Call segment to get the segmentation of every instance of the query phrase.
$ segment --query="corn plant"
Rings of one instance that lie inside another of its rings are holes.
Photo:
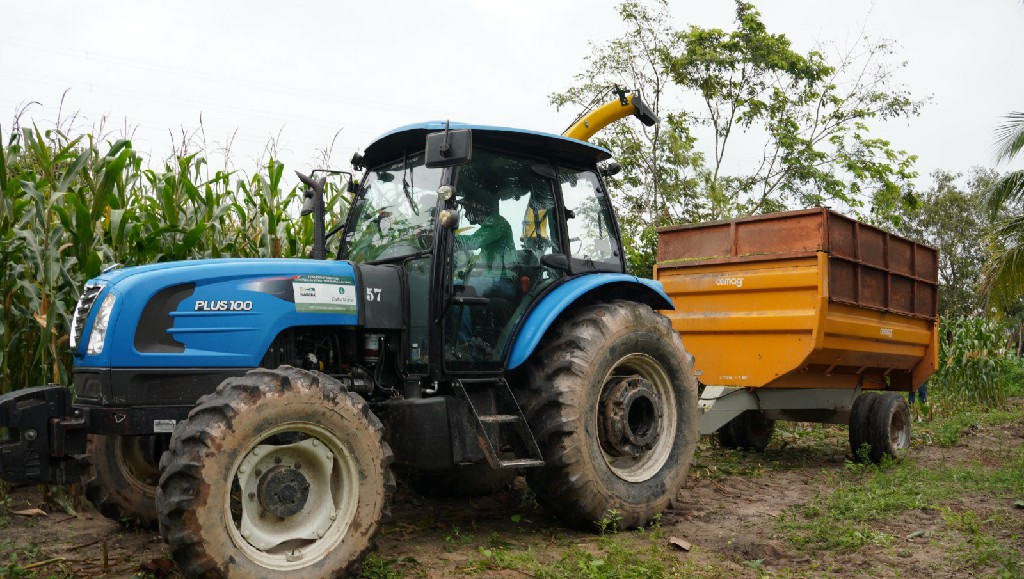
[[[147,167],[127,140],[99,144],[91,135],[68,136],[59,126],[42,130],[16,126],[6,136],[0,126],[0,300],[0,392],[51,382],[65,384],[70,382],[69,320],[84,282],[112,263],[132,265],[163,261],[216,257],[293,257],[306,255],[313,239],[311,221],[297,217],[303,195],[295,188],[284,188],[285,166],[273,158],[249,176],[224,170],[211,173],[202,152],[176,154],[156,168]],[[328,184],[327,215],[343,216],[349,198],[336,184]]]
[[[965,410],[998,407],[1005,403],[1014,360],[1006,347],[1007,330],[1001,322],[990,318],[970,317],[943,322],[940,343],[940,370],[928,381],[928,396],[935,415],[946,416]]]

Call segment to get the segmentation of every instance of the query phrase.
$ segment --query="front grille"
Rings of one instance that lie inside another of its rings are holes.
[[[82,334],[91,309],[104,286],[103,284],[86,284],[79,300],[75,308],[74,315],[71,322],[71,329],[70,346],[74,351],[81,342]]]

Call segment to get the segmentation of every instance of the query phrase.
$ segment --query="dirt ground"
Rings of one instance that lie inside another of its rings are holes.
[[[992,541],[1024,554],[1024,510],[1014,502],[1024,498],[967,493],[943,503],[943,512],[933,508],[903,510],[891,518],[870,522],[871,529],[896,538],[895,542],[819,552],[800,547],[776,525],[779,518],[828,494],[850,471],[845,428],[779,424],[773,443],[763,455],[720,450],[705,436],[687,482],[654,533],[618,532],[631,548],[654,549],[669,574],[714,576],[812,576],[867,577],[990,576],[999,571],[984,560],[959,561],[954,546],[975,540],[944,522],[943,513],[970,511],[986,518]],[[479,499],[426,499],[401,486],[395,500],[393,521],[384,528],[376,555],[376,576],[447,577],[465,575],[508,577],[536,576],[532,570],[480,564],[496,549],[525,556],[539,565],[554,564],[569,550],[600,554],[607,546],[599,537],[566,529],[534,503],[521,477],[510,489]],[[85,507],[75,517],[43,501],[37,486],[12,490],[6,527],[0,527],[0,575],[13,552],[26,576],[90,577],[175,576],[158,534],[125,528]],[[919,468],[1002,464],[1024,447],[1024,424],[1006,424],[971,428],[954,447],[945,448],[917,439],[909,460]],[[693,545],[687,552],[669,544],[673,537]],[[13,514],[40,508],[46,515]],[[1022,567],[1010,574],[1024,574]]]

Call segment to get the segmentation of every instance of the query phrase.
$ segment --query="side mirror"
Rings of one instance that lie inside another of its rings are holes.
[[[313,192],[310,190],[306,190],[304,195],[305,199],[304,198],[303,204],[300,211],[300,216],[304,216],[308,215],[313,212],[314,207]]]
[[[472,156],[472,129],[450,130],[446,127],[445,131],[428,134],[426,138],[425,161],[425,166],[429,168],[440,168],[457,166],[469,162]]]
[[[599,171],[603,178],[607,178],[615,175],[621,172],[622,168],[618,162],[614,161],[610,161],[599,168]]]
[[[543,265],[553,269],[568,271],[569,267],[569,261],[566,255],[558,253],[553,254],[547,254],[542,256],[540,260]]]

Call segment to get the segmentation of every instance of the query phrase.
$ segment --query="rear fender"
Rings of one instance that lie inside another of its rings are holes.
[[[615,299],[623,299],[646,304],[657,310],[675,309],[673,303],[665,292],[661,283],[650,279],[639,278],[626,274],[591,274],[573,278],[557,287],[541,299],[531,310],[515,338],[507,366],[508,371],[514,369],[527,360],[555,320],[565,311],[572,308],[580,299],[593,292],[600,292]]]

